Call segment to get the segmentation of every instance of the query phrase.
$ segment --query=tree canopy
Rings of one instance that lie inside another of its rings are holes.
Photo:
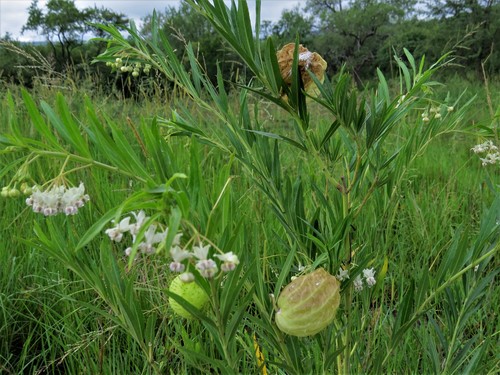
[[[81,10],[76,7],[74,0],[48,0],[45,5],[45,9],[40,8],[37,0],[33,0],[28,10],[28,19],[26,24],[22,27],[22,32],[29,30],[41,33],[51,45],[56,61],[63,63],[67,62],[71,60],[71,50],[76,47],[82,44],[86,35],[90,34],[102,36],[102,33],[99,28],[93,26],[92,23],[113,23],[119,25],[127,24],[128,20],[125,15],[117,13],[105,8],[89,7]],[[60,50],[57,48],[56,43],[60,45]]]
[[[500,73],[500,53],[496,42],[500,39],[500,0],[308,0],[302,4],[283,11],[279,20],[274,22],[266,21],[265,2],[262,3],[262,15],[261,38],[271,37],[278,48],[298,38],[309,50],[319,52],[328,62],[329,74],[336,73],[343,65],[361,82],[377,67],[386,72],[391,69],[392,56],[406,48],[418,58],[425,54],[428,60],[435,61],[445,52],[453,50],[457,63],[471,72],[481,73],[484,67],[490,75]],[[74,0],[48,0],[42,8],[37,0],[33,1],[28,9],[29,17],[22,31],[32,30],[40,33],[48,42],[58,69],[62,69],[66,64],[75,62],[74,48],[80,47],[91,59],[99,53],[101,47],[84,42],[91,36],[105,37],[102,30],[92,25],[99,23],[121,25],[128,23],[127,16],[102,7],[77,8]],[[177,6],[168,6],[162,11],[157,12],[158,23],[180,57],[184,56],[187,43],[191,43],[209,75],[214,77],[219,67],[227,78],[238,75],[246,69],[230,51],[209,21],[196,12],[187,2],[183,1]],[[151,34],[151,14],[142,19],[141,32],[145,35]],[[0,53],[0,71],[10,72],[9,67],[3,67],[2,61],[12,61]],[[11,40],[7,34],[2,40]]]

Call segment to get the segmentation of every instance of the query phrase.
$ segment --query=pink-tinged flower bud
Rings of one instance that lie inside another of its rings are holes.
[[[185,265],[179,262],[171,262],[169,266],[170,270],[173,272],[181,273],[184,272],[185,268]]]
[[[281,331],[290,335],[301,337],[314,335],[328,326],[334,319],[336,311],[340,303],[340,284],[338,280],[323,269],[324,268],[320,268],[311,273],[298,277],[285,287],[278,298],[277,305],[279,309],[276,314],[276,324]]]
[[[73,206],[68,206],[64,208],[64,212],[67,216],[72,215],[73,215],[77,214],[78,210],[77,207]]]
[[[195,280],[195,276],[190,272],[185,272],[181,274],[180,273],[179,278],[180,280],[185,283],[189,283],[194,281]]]
[[[226,273],[235,270],[236,267],[236,263],[226,262],[221,264],[221,271],[226,272]]]

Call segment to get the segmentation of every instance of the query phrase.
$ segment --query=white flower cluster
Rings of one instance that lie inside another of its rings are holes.
[[[107,229],[105,232],[113,242],[121,242],[125,233],[130,233],[132,236],[132,243],[135,244],[138,234],[145,222],[149,219],[146,215],[142,209],[139,213],[131,212],[135,220],[135,223],[131,223],[132,217],[129,216],[123,219],[117,224],[113,221],[117,226]],[[144,254],[152,254],[156,252],[156,245],[164,241],[168,233],[168,228],[163,231],[157,232],[157,225],[151,224],[145,232],[141,242],[137,246],[139,251]],[[174,239],[174,245],[178,245],[180,242],[180,238],[182,234],[177,234]],[[132,251],[132,247],[128,247],[124,252],[128,257]]]
[[[186,268],[185,264],[182,262],[188,259],[195,259],[195,267],[204,278],[213,278],[218,272],[218,266],[216,262],[208,256],[210,245],[203,246],[200,242],[199,246],[192,246],[192,252],[182,249],[178,246],[173,246],[169,253],[174,261],[170,263],[170,271],[183,273],[181,277],[185,282],[193,281],[194,277],[190,272],[184,272]],[[229,272],[234,270],[239,263],[238,257],[232,252],[220,254],[215,254],[214,257],[218,258],[221,263],[220,268],[222,272]]]
[[[169,267],[172,272],[182,273],[181,278],[184,282],[189,282],[194,280],[194,276],[191,272],[186,272],[186,266],[185,261],[194,260],[194,266],[204,278],[212,278],[219,272],[219,267],[217,263],[209,257],[210,245],[203,246],[201,243],[192,247],[192,252],[180,247],[180,239],[183,233],[177,233],[174,238],[170,252],[173,261],[170,263]],[[112,241],[121,242],[125,233],[130,233],[132,236],[132,243],[135,244],[139,232],[148,219],[144,211],[138,213],[132,212],[133,217],[130,216],[126,217],[119,222],[111,221],[116,225],[104,231]],[[143,240],[137,246],[138,250],[144,254],[152,254],[157,252],[156,245],[162,243],[166,238],[168,234],[168,228],[162,231],[157,231],[158,226],[152,223],[144,233]],[[232,252],[213,255],[221,262],[220,267],[221,272],[229,272],[235,269],[239,262],[238,257]],[[132,247],[129,247],[124,251],[127,256],[131,255]],[[136,221],[131,223],[132,218]]]
[[[366,283],[369,288],[376,284],[375,273],[374,267],[369,269],[364,269],[362,273],[363,273],[363,278],[360,274],[359,273],[353,282],[355,291],[362,291],[364,287],[363,282],[364,277]],[[349,279],[349,269],[339,268],[339,273],[335,276],[339,281],[343,281]]]
[[[40,190],[37,186],[33,187],[31,196],[26,199],[26,204],[32,207],[33,211],[37,213],[41,213],[46,216],[52,216],[61,213],[68,215],[74,215],[78,213],[78,209],[82,207],[90,200],[89,196],[85,192],[85,188],[82,181],[79,186],[68,188],[64,185],[58,186],[53,186],[50,190],[44,191]]]
[[[376,284],[375,273],[376,271],[372,268],[368,269],[364,269],[362,273],[363,273],[363,277],[359,274],[357,276],[354,280],[353,282],[355,291],[359,292],[363,290],[364,286],[363,287],[363,278],[364,278],[364,279],[366,283],[369,288]]]
[[[490,140],[489,140],[481,144],[474,146],[471,150],[476,154],[486,154],[484,158],[480,158],[481,162],[483,167],[489,164],[493,164],[500,163],[500,153],[498,147]]]

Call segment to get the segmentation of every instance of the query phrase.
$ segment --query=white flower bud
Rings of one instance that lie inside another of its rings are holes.
[[[190,283],[194,281],[195,279],[194,275],[190,272],[186,272],[179,275],[179,279],[183,282],[186,283]]]

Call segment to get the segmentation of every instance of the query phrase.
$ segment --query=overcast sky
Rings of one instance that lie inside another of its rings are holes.
[[[81,9],[94,6],[107,8],[119,13],[123,13],[140,24],[140,19],[149,14],[155,9],[162,11],[168,6],[179,4],[179,0],[75,0],[76,6]],[[0,0],[0,36],[4,36],[6,32],[11,33],[14,39],[25,41],[43,40],[43,38],[38,36],[32,32],[27,32],[21,35],[21,28],[26,23],[28,15],[27,10],[33,0]],[[276,21],[280,19],[282,11],[286,9],[291,9],[298,4],[305,4],[306,0],[262,0],[261,15],[261,19],[264,20]],[[248,0],[249,7],[252,12],[254,16],[255,0]],[[47,0],[39,0],[39,7],[43,8]]]

